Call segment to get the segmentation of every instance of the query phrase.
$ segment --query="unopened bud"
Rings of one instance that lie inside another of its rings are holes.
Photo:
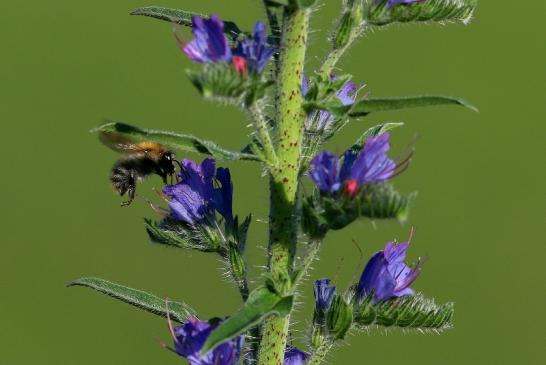
[[[336,339],[343,339],[351,327],[353,320],[353,309],[351,305],[345,301],[343,297],[339,295],[336,295],[333,300],[331,305],[327,313],[326,323],[329,335]]]
[[[359,30],[362,20],[362,15],[363,9],[362,0],[347,0],[345,4],[345,9],[339,21],[337,29],[333,39],[333,43],[334,49],[340,49],[346,46]]]
[[[358,190],[359,186],[357,180],[353,179],[348,179],[344,184],[344,192],[347,197],[352,198],[355,196]]]
[[[232,61],[234,67],[236,72],[244,78],[245,76],[246,78],[247,70],[247,62],[245,58],[240,56],[233,56]]]
[[[244,259],[241,254],[236,245],[230,242],[229,249],[229,258],[231,269],[236,279],[239,280],[243,279],[246,273],[246,267]]]

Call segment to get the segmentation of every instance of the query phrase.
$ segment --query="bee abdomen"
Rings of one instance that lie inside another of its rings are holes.
[[[130,189],[135,186],[136,182],[135,174],[134,170],[121,165],[115,165],[112,169],[110,177],[110,180],[114,188],[120,195],[124,195]]]

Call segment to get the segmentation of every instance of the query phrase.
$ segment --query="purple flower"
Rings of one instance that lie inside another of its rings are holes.
[[[238,364],[244,340],[242,336],[221,344],[211,351],[201,357],[200,352],[206,340],[210,334],[221,322],[221,320],[215,320],[208,322],[199,320],[194,318],[190,318],[181,326],[175,328],[173,332],[176,353],[188,360],[191,365],[233,365]]]
[[[422,1],[424,0],[388,0],[387,3],[387,8],[391,8],[397,5],[402,4],[408,5],[411,4]],[[375,3],[378,4],[382,3],[383,0],[376,0]]]
[[[367,264],[363,272],[356,289],[356,299],[360,300],[373,292],[374,297],[374,301],[381,301],[406,295],[410,295],[414,292],[409,286],[414,282],[421,272],[421,268],[419,264],[415,267],[411,268],[404,263],[406,251],[409,246],[408,242],[397,244],[389,242],[383,250],[374,254]]]
[[[351,197],[360,186],[371,183],[378,183],[383,182],[391,178],[395,173],[398,167],[396,163],[386,155],[390,148],[389,142],[390,136],[387,132],[378,136],[369,138],[368,139],[359,154],[350,149],[345,152],[343,156],[343,162],[340,168],[337,156],[330,152],[323,152],[314,157],[311,163],[312,166],[309,175],[321,192],[326,193],[334,193],[340,190],[344,186]]]
[[[307,359],[308,358],[308,354],[300,350],[295,347],[288,346],[285,351],[284,358],[284,365],[303,365]]]
[[[181,180],[174,185],[168,185],[163,188],[163,193],[171,199],[168,203],[172,216],[176,219],[194,225],[203,221],[209,218],[214,218],[214,210],[218,212],[229,222],[233,221],[232,206],[233,186],[231,180],[229,169],[225,168],[219,168],[216,172],[215,161],[212,159],[205,159],[200,165],[191,160],[186,159],[181,161],[182,169],[179,175]]]
[[[193,61],[197,63],[206,63],[229,62],[233,56],[227,40],[224,34],[224,24],[218,16],[212,15],[209,19],[196,16],[192,17],[192,31],[195,38],[183,47],[184,53]]]
[[[242,57],[246,60],[246,65],[250,73],[257,74],[261,74],[267,63],[273,55],[276,49],[267,46],[267,41],[266,28],[264,23],[259,21],[255,24],[252,38],[243,40],[239,42],[234,52],[235,55]]]
[[[330,306],[336,291],[336,287],[330,285],[330,279],[324,278],[326,279],[320,279],[315,281],[314,288],[314,295],[316,304],[315,309],[322,313],[326,312]]]

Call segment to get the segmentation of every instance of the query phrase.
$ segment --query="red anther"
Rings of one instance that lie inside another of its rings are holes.
[[[347,180],[344,185],[344,192],[347,196],[352,198],[353,197],[355,196],[358,190],[358,182],[354,179],[349,179],[351,180]]]
[[[244,77],[246,77],[247,71],[247,62],[245,58],[240,56],[233,56],[232,61],[234,67],[237,73]]]

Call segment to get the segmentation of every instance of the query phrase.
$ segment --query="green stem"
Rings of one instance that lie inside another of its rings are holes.
[[[263,152],[265,158],[268,164],[273,166],[277,164],[277,157],[274,145],[271,138],[268,123],[265,118],[262,108],[258,105],[255,104],[250,107],[250,112],[252,116],[254,124]]]
[[[278,163],[271,171],[270,184],[270,214],[269,267],[270,277],[275,288],[280,295],[290,295],[292,287],[291,278],[299,225],[298,218],[298,181],[305,115],[302,105],[303,101],[301,86],[305,57],[309,18],[309,11],[295,8],[285,8],[279,63],[280,67],[277,82],[276,114],[278,137],[277,151]],[[271,316],[264,321],[258,359],[258,365],[282,365],[284,360],[284,351],[288,337],[289,317]]]
[[[321,364],[324,360],[326,356],[333,346],[333,342],[329,340],[325,339],[324,339],[316,350],[306,364],[307,365],[317,365]]]
[[[319,70],[319,74],[325,77],[327,77],[331,75],[341,58],[351,46],[356,39],[362,34],[366,26],[366,22],[362,22],[356,31],[352,34],[350,39],[347,44],[343,47],[338,49],[334,49],[331,51],[323,62]]]

